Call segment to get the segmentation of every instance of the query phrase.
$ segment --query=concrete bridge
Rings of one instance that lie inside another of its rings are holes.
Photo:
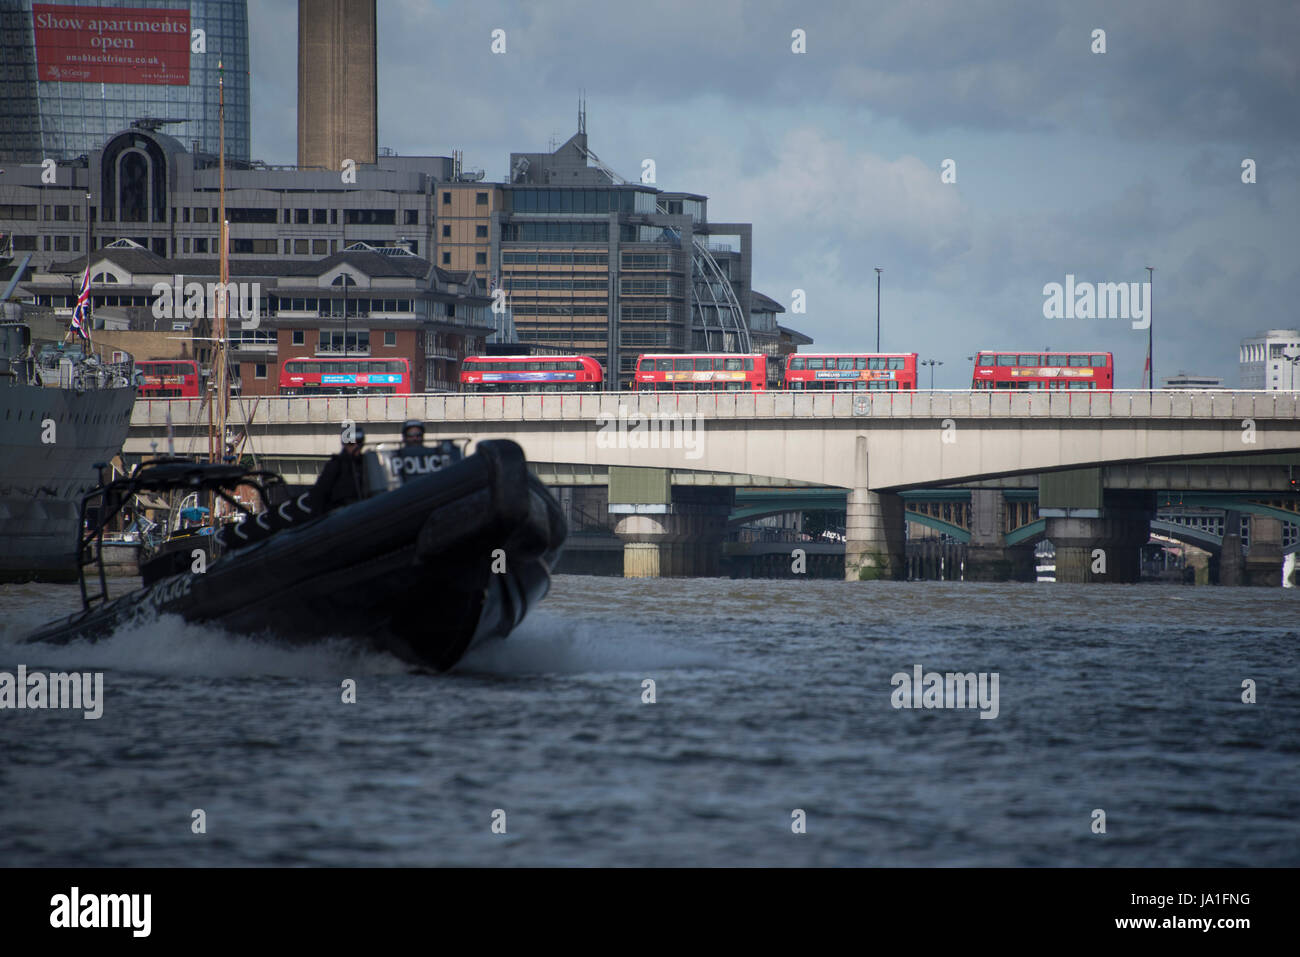
[[[286,397],[236,400],[230,413],[231,426],[249,435],[251,449],[278,467],[295,460],[317,460],[337,449],[339,426],[349,419],[365,426],[371,442],[396,441],[403,419],[424,419],[431,435],[513,439],[534,462],[560,467],[606,469],[611,512],[620,516],[617,531],[625,543],[625,571],[630,574],[708,573],[709,560],[688,557],[680,546],[717,537],[731,510],[731,490],[720,476],[749,476],[766,482],[839,488],[847,491],[846,577],[894,577],[902,572],[904,491],[939,486],[986,487],[1036,478],[1045,533],[1057,546],[1058,580],[1135,580],[1137,559],[1124,557],[1147,538],[1155,490],[1179,487],[1141,476],[1150,466],[1246,475],[1249,460],[1284,453],[1275,469],[1294,471],[1289,455],[1300,451],[1300,402],[1296,394],[1275,392],[1058,392],[740,393],[660,393]],[[206,450],[206,411],[197,399],[137,402],[126,452],[137,455],[166,450],[169,415],[176,452]],[[1002,561],[1005,497],[993,494],[975,516],[972,542],[995,569]],[[719,481],[676,485],[673,476],[718,475]],[[1103,573],[1092,572],[1097,549],[1114,554]],[[1128,469],[1130,480],[1116,488],[1102,472]]]

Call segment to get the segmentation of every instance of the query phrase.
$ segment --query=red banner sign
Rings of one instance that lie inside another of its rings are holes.
[[[75,6],[37,3],[32,6],[39,80],[47,82],[93,82],[164,85],[189,85],[190,41],[190,10],[179,10]]]

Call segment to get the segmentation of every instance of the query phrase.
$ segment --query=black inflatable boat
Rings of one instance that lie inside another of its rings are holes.
[[[568,531],[555,497],[529,472],[520,446],[508,441],[483,441],[473,454],[432,473],[415,477],[320,517],[306,511],[306,495],[293,500],[277,474],[164,457],[142,463],[126,478],[101,485],[83,500],[82,534],[78,543],[84,609],[27,636],[26,641],[63,643],[104,638],[140,616],[168,613],[245,634],[265,634],[297,643],[344,636],[437,671],[451,668],[476,641],[509,634],[549,589],[550,572]],[[104,528],[135,493],[175,489],[214,494],[244,514],[244,522],[221,529],[213,549],[166,551],[141,568],[145,587],[109,601],[101,563],[96,588],[88,588],[86,569],[95,564]],[[255,489],[263,507],[255,514],[235,492]],[[373,475],[384,466],[367,453]]]

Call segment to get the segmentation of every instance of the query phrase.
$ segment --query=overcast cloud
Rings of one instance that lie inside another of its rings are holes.
[[[1298,325],[1300,8],[1288,0],[1049,3],[1038,0],[919,0],[907,3],[809,3],[661,0],[651,3],[379,0],[379,140],[402,153],[445,155],[458,148],[494,181],[504,177],[510,151],[540,151],[575,132],[578,91],[587,95],[589,146],[624,177],[637,178],[644,158],[655,159],[659,187],[707,194],[711,220],[754,223],[754,286],[789,307],[794,288],[807,291],[808,312],[783,318],[827,349],[871,347],[875,333],[875,266],[883,267],[883,346],[942,360],[937,386],[968,388],[974,349],[1107,349],[1116,353],[1118,386],[1139,385],[1147,334],[1115,320],[1044,320],[1042,287],[1072,274],[1092,282],[1142,281],[1155,265],[1157,376],[1184,370],[1218,375],[1237,386],[1237,344],[1242,335]],[[271,162],[293,163],[296,149],[296,2],[252,0],[253,155]],[[490,53],[491,30],[506,30],[506,54]],[[791,30],[806,30],[807,53],[791,53]],[[1257,184],[1241,183],[1245,158],[1257,162]],[[1093,29],[1106,30],[1106,53],[1091,53]],[[939,181],[945,158],[956,163],[957,183]]]

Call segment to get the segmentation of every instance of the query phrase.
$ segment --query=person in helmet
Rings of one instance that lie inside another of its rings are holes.
[[[402,429],[402,445],[395,453],[392,459],[393,472],[404,482],[437,471],[462,457],[459,449],[449,440],[440,441],[432,449],[424,445],[425,428],[423,421],[412,419],[405,422]]]
[[[361,456],[365,440],[365,430],[359,426],[352,426],[344,431],[341,451],[329,459],[309,494],[308,501],[313,515],[319,515],[359,500],[365,497],[365,481],[363,464]]]
[[[403,446],[415,446],[422,447],[424,443],[425,428],[423,422],[415,419],[411,419],[406,421],[403,425]]]

